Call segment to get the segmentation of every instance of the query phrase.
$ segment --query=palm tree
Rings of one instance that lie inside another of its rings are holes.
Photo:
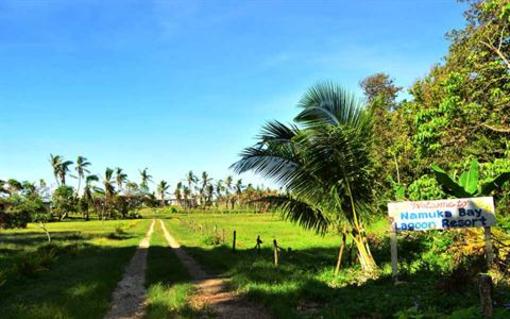
[[[127,181],[127,174],[123,172],[123,169],[118,167],[115,170],[115,178],[117,186],[119,190],[119,191],[123,190],[123,186]]]
[[[244,186],[242,183],[242,179],[238,179],[240,180],[237,180],[236,185],[234,186],[238,203],[240,202],[240,198],[244,188]],[[232,204],[232,210],[234,207],[235,199],[233,199]]]
[[[143,191],[147,193],[149,191],[148,182],[150,182],[152,181],[152,177],[153,176],[149,175],[148,170],[147,168],[144,169],[140,171],[141,178],[141,182],[140,187]]]
[[[85,214],[85,219],[89,221],[89,211],[88,209],[91,204],[93,204],[92,185],[93,182],[95,182],[99,181],[99,178],[95,175],[87,175],[85,179],[85,185],[83,194],[82,199],[83,200],[85,204],[85,208],[83,213]]]
[[[188,182],[188,187],[191,193],[192,187],[198,180],[198,178],[194,175],[192,171],[190,170],[187,175],[186,178],[187,184]]]
[[[52,167],[54,176],[57,184],[58,187],[60,184],[59,176],[61,167],[62,159],[62,157],[63,156],[50,154],[50,163]]]
[[[176,186],[176,188],[174,192],[174,196],[175,196],[177,202],[181,205],[182,205],[182,182],[178,182]]]
[[[105,200],[104,204],[105,210],[109,210],[113,200],[115,193],[115,189],[113,184],[114,182],[113,178],[114,170],[110,168],[106,168],[104,178],[103,176],[103,180],[104,192]]]
[[[214,194],[214,186],[211,184],[209,184],[206,186],[205,197],[206,195],[205,200],[207,205],[210,206],[212,202]]]
[[[168,190],[170,187],[166,181],[162,180],[158,185],[157,190],[161,200],[161,206],[165,206],[165,196],[168,192]]]
[[[204,207],[205,206],[206,198],[206,192],[207,186],[211,183],[212,179],[213,178],[209,178],[208,174],[205,170],[202,174],[201,186],[200,191],[200,197],[201,203]]]
[[[324,234],[329,226],[336,226],[338,231],[343,220],[350,228],[350,235],[357,250],[362,269],[373,272],[377,267],[370,251],[360,214],[367,211],[367,205],[372,198],[371,162],[369,154],[373,138],[372,117],[354,96],[347,94],[341,87],[328,83],[313,86],[300,100],[299,107],[303,109],[295,119],[295,124],[287,125],[274,121],[267,124],[259,136],[257,145],[244,149],[241,160],[232,165],[236,173],[251,171],[264,176],[283,186],[287,193],[267,196],[262,199],[273,207],[280,209],[286,218]]]
[[[71,161],[64,161],[63,157],[59,155],[56,155],[50,154],[50,163],[52,166],[54,175],[58,186],[63,185],[65,185],[66,175],[70,171],[69,167],[74,163]]]
[[[222,197],[223,191],[224,189],[223,180],[219,179],[221,180],[218,180],[215,187],[216,197],[216,206],[218,206],[220,201]]]
[[[91,172],[86,168],[92,164],[86,160],[88,159],[82,156],[78,156],[76,161],[76,165],[75,169],[77,173],[78,182],[77,189],[76,193],[79,194],[80,189],[81,185],[81,181],[84,177],[86,173],[87,174]]]
[[[190,195],[191,197],[191,191],[189,187],[184,186],[183,189],[183,199],[185,204],[185,208],[187,209],[191,208]]]
[[[230,200],[230,193],[232,189],[233,184],[233,180],[232,176],[227,176],[224,183],[225,187],[224,186],[225,194],[225,205],[227,209],[228,207],[228,203]]]

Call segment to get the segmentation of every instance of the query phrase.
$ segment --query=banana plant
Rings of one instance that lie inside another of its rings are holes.
[[[502,173],[488,182],[482,183],[481,184],[479,170],[479,164],[477,160],[472,160],[469,170],[463,172],[457,181],[455,176],[451,176],[437,165],[432,165],[431,167],[435,175],[436,179],[445,193],[460,198],[466,197],[489,196],[491,192],[500,187],[505,183],[510,180],[510,171]]]

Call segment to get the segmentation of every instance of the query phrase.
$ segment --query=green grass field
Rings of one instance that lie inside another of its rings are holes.
[[[383,241],[373,247],[373,253],[383,273],[376,279],[360,280],[361,273],[356,265],[345,266],[338,277],[333,276],[340,238],[330,234],[323,237],[282,220],[273,215],[192,213],[188,214],[175,214],[165,220],[170,231],[191,254],[211,272],[232,277],[232,285],[250,299],[262,303],[278,318],[479,318],[477,287],[473,282],[457,283],[462,289],[451,289],[439,287],[443,276],[436,270],[425,271],[412,269],[420,260],[423,247],[413,245],[412,240],[405,249],[411,251],[406,271],[403,275],[404,284],[394,285],[391,275],[388,241]],[[371,225],[370,232],[385,238],[384,233],[386,222],[382,220]],[[273,266],[273,238],[285,250],[280,253],[278,267]],[[263,241],[262,250],[258,255],[254,248],[258,234]],[[232,252],[232,233],[235,228],[237,235],[237,252]],[[510,312],[499,309],[495,317],[506,318]],[[223,244],[223,230],[226,234]]]
[[[476,285],[472,282],[453,282],[452,287],[442,286],[444,275],[436,269],[415,268],[436,242],[424,245],[409,238],[399,244],[408,256],[402,256],[402,284],[394,285],[390,272],[388,243],[384,236],[385,220],[377,222],[370,226],[371,233],[379,234],[382,240],[372,246],[374,256],[382,270],[377,279],[363,279],[353,255],[349,264],[347,257],[338,277],[333,276],[340,238],[332,233],[323,237],[282,220],[277,216],[269,214],[226,214],[210,213],[171,214],[166,210],[145,210],[143,220],[109,221],[81,221],[50,223],[48,227],[54,242],[48,246],[44,232],[31,223],[27,229],[0,231],[0,266],[2,270],[0,294],[1,318],[102,318],[107,311],[115,287],[153,217],[161,218],[169,230],[183,246],[209,273],[231,277],[230,285],[248,299],[263,304],[277,318],[478,318],[478,298]],[[164,239],[160,226],[157,222],[148,253],[146,277],[147,297],[147,318],[194,318],[208,315],[191,308],[188,302],[194,290],[190,277]],[[273,264],[273,238],[282,247],[277,268]],[[508,318],[509,313],[499,306],[495,318]],[[232,234],[235,229],[237,234],[237,251],[232,252]],[[259,234],[263,242],[261,251],[257,252],[254,247]],[[496,294],[505,293],[499,287]]]
[[[145,233],[149,224],[149,220],[133,220],[129,221],[115,221],[63,222],[47,224],[53,238],[52,244],[48,247],[45,234],[35,225],[30,224],[27,229],[18,230],[0,231],[0,269],[7,270],[5,283],[0,289],[1,318],[101,318],[107,311],[113,290],[121,278],[125,266],[132,256],[138,243]]]

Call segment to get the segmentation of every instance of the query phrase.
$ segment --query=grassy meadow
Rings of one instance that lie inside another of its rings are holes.
[[[122,276],[124,268],[134,253],[137,245],[147,230],[150,220],[137,220],[117,221],[79,221],[48,223],[47,227],[52,236],[52,244],[47,244],[46,236],[36,224],[29,224],[26,229],[8,230],[0,230],[0,268],[3,274],[4,282],[0,289],[1,318],[101,318],[107,311],[113,290]]]
[[[349,242],[340,273],[335,277],[334,270],[340,240],[339,236],[329,233],[322,236],[285,221],[272,213],[258,214],[248,212],[226,213],[215,211],[195,211],[184,213],[165,209],[143,209],[143,219],[108,221],[75,221],[51,223],[47,225],[53,240],[48,244],[44,232],[35,224],[29,224],[26,229],[0,231],[0,262],[3,284],[0,289],[1,318],[102,318],[108,309],[112,293],[121,277],[124,269],[147,230],[152,218],[162,219],[171,233],[181,244],[209,273],[230,278],[229,285],[250,300],[263,304],[275,318],[479,318],[479,303],[477,286],[468,276],[448,275],[438,266],[446,263],[439,251],[446,249],[451,243],[442,236],[409,234],[401,237],[399,242],[401,279],[402,283],[395,285],[391,277],[389,247],[384,219],[374,221],[368,228],[374,257],[381,269],[381,274],[374,279],[365,276],[358,263]],[[195,318],[211,315],[193,308],[188,301],[195,291],[190,276],[165,241],[160,224],[156,223],[148,253],[146,274],[147,306],[146,318]],[[508,286],[495,285],[495,301],[506,300],[509,296]],[[273,265],[273,238],[280,247],[278,268]],[[507,318],[510,313],[502,307],[496,307],[495,318]],[[235,229],[237,235],[236,252],[232,252],[232,234]],[[255,248],[257,235],[263,241],[259,253]]]
[[[231,285],[250,299],[262,303],[278,318],[479,318],[479,298],[476,284],[466,277],[447,276],[436,264],[446,263],[437,252],[442,249],[446,250],[450,243],[434,236],[408,234],[405,239],[400,237],[402,284],[395,285],[391,276],[389,240],[386,231],[386,220],[374,221],[369,228],[373,244],[373,254],[382,271],[377,279],[365,278],[355,260],[354,254],[345,258],[340,274],[335,278],[334,270],[340,238],[330,233],[323,237],[280,219],[276,214],[223,214],[194,212],[189,214],[173,214],[164,220],[170,231],[191,254],[210,272],[231,277]],[[279,254],[279,267],[273,265],[273,238],[277,240],[282,249]],[[510,312],[502,309],[496,309],[496,318],[508,318]],[[235,228],[237,236],[237,252],[232,252],[232,233]],[[263,242],[260,254],[254,248],[258,234]],[[499,295],[508,298],[508,287],[502,286],[497,289]]]

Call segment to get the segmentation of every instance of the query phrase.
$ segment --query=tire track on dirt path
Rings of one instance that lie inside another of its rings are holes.
[[[197,308],[210,310],[220,319],[243,319],[247,318],[254,319],[267,319],[272,318],[263,307],[241,299],[239,295],[228,289],[226,284],[228,279],[209,276],[195,260],[186,252],[169,232],[162,220],[159,220],[165,237],[169,245],[174,251],[181,262],[185,266],[192,277],[195,281],[195,285],[199,291],[191,298],[191,305]]]
[[[104,319],[133,319],[143,318],[145,311],[145,297],[146,293],[145,284],[145,273],[147,262],[147,255],[151,237],[154,230],[155,223],[155,219],[153,219],[148,231],[139,244],[134,255],[126,268],[122,279],[118,284],[113,294],[113,298],[109,311]]]

